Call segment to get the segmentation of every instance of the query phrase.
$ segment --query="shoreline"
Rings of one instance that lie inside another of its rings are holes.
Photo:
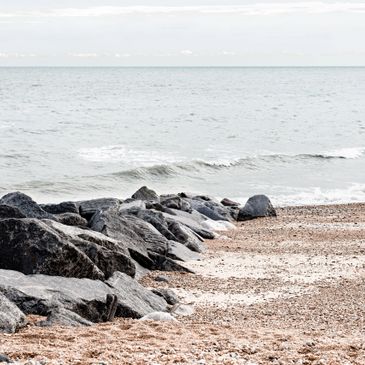
[[[63,358],[64,363],[81,363],[89,364],[102,361],[107,364],[289,364],[297,363],[325,364],[363,364],[365,360],[365,293],[363,289],[365,284],[365,203],[349,203],[345,204],[277,208],[278,218],[263,218],[237,223],[237,229],[224,232],[222,236],[205,243],[207,247],[202,260],[187,266],[196,270],[196,274],[182,273],[151,272],[140,281],[148,287],[169,288],[177,292],[184,303],[194,307],[194,313],[189,316],[178,316],[179,322],[143,322],[136,320],[117,318],[114,322],[97,324],[90,328],[41,328],[30,326],[13,335],[0,335],[0,351],[24,359],[31,356],[38,360],[48,358],[47,364],[60,364],[57,359]],[[155,282],[154,278],[161,274],[170,278],[168,283]]]

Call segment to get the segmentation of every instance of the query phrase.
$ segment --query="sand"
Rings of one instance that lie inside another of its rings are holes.
[[[203,260],[187,263],[197,274],[163,273],[170,281],[166,283],[157,282],[153,279],[162,273],[155,272],[142,279],[142,283],[149,287],[169,287],[177,292],[183,304],[179,311],[191,314],[177,317],[179,322],[156,322],[121,319],[87,328],[39,328],[31,324],[37,319],[30,316],[30,325],[15,335],[0,335],[0,353],[5,353],[20,363],[30,359],[46,364],[282,364],[365,364],[365,204],[351,204],[347,205],[310,207],[297,207],[278,209],[278,218],[266,218],[237,224],[236,230],[222,232],[221,238],[207,242],[208,248]]]

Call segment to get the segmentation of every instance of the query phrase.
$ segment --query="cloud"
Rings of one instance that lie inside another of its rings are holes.
[[[8,53],[0,52],[0,59],[11,59],[18,58],[16,59],[23,58],[32,58],[37,57],[37,55],[33,53]]]
[[[279,2],[275,3],[261,3],[242,5],[202,6],[104,6],[81,8],[63,8],[38,11],[30,11],[0,12],[0,19],[22,18],[63,17],[92,17],[115,16],[138,15],[175,15],[182,14],[189,15],[193,14],[200,15],[229,15],[227,14],[249,16],[274,15],[298,13],[304,14],[341,13],[365,13],[365,3],[347,2],[338,2],[334,3],[324,2]]]
[[[193,55],[193,52],[192,51],[187,49],[188,50],[184,50],[180,51],[180,54],[190,56],[188,55]]]
[[[96,58],[100,56],[96,53],[70,53],[69,56],[79,58]]]

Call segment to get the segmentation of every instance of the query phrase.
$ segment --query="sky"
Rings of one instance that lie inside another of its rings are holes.
[[[279,1],[195,0],[145,1],[89,0],[0,0],[0,66],[365,66],[365,1]]]

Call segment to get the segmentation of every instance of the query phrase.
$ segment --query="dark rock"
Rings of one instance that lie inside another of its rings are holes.
[[[64,213],[55,215],[56,220],[64,225],[73,226],[86,227],[88,223],[86,219],[82,217],[78,214],[72,213]]]
[[[90,220],[95,213],[99,211],[103,211],[114,208],[117,209],[120,205],[122,202],[121,200],[114,198],[99,198],[101,199],[96,199],[78,202],[79,206],[80,215],[84,218],[88,220]]]
[[[237,207],[241,204],[240,203],[233,201],[227,198],[224,198],[221,202],[222,205],[229,207]]]
[[[118,295],[116,290],[99,280],[82,279],[43,275],[24,275],[18,272],[7,270],[0,270],[0,290],[9,300],[13,302],[26,314],[35,314],[43,316],[48,316],[53,312],[63,308],[75,313],[87,320],[93,322],[101,322],[113,320]]]
[[[0,292],[0,332],[10,333],[14,333],[20,328],[24,327],[26,324],[26,320],[25,316],[17,306],[13,303],[5,296]]]
[[[61,326],[73,327],[82,326],[91,326],[92,322],[89,321],[75,313],[71,311],[61,307],[52,310],[45,321],[41,321],[36,324],[39,326],[44,327],[48,327],[56,325]]]
[[[202,238],[211,239],[215,238],[215,234],[210,230],[205,228],[202,224],[206,218],[199,213],[193,210],[191,214],[178,210],[171,209],[172,214],[164,213],[163,214],[166,219],[171,219],[176,221],[188,227]]]
[[[110,277],[115,271],[121,271],[134,278],[136,272],[136,268],[127,248],[123,247],[120,242],[94,231],[82,229],[75,227],[67,227],[59,223],[51,221],[45,222],[56,231],[64,239],[69,241],[77,247],[81,251],[87,255],[90,259],[104,274],[106,278]]]
[[[240,208],[241,207],[228,207],[229,211],[229,212],[231,216],[234,221],[237,221],[238,219]]]
[[[159,199],[159,198],[156,192],[150,189],[145,186],[142,187],[132,195],[132,198],[137,200],[150,201],[158,201]]]
[[[192,208],[210,219],[215,220],[215,221],[220,220],[229,221],[230,219],[230,215],[228,211],[224,206],[220,206],[216,203],[209,201],[200,200],[196,199],[191,199],[190,202]]]
[[[179,301],[179,299],[175,292],[170,289],[165,289],[161,288],[163,289],[154,289],[152,290],[155,294],[164,298],[168,304],[173,305],[177,304]]]
[[[32,198],[22,193],[18,192],[13,192],[15,193],[10,193],[4,196],[0,200],[0,204],[3,204],[17,208],[24,216],[28,218],[47,219],[54,219],[53,215],[43,210],[36,202],[32,200]]]
[[[165,283],[169,282],[169,280],[166,276],[160,275],[156,277],[155,276],[155,281],[160,282],[167,282]]]
[[[90,223],[90,227],[94,230],[119,241],[123,246],[127,248],[133,258],[143,266],[149,269],[152,269],[153,263],[149,257],[149,253],[153,252],[161,254],[166,254],[168,245],[167,239],[160,234],[152,225],[134,216],[124,214],[123,212],[112,209],[102,212],[98,212],[93,218]]]
[[[252,219],[260,217],[276,217],[276,212],[270,201],[268,197],[264,195],[255,195],[248,200],[244,207],[240,209],[238,216],[238,221],[243,221]]]
[[[116,272],[106,283],[116,290],[118,298],[118,306],[116,312],[116,316],[138,318],[140,318],[149,313],[156,311],[167,311],[166,301],[141,285],[137,281],[122,273]]]
[[[202,252],[204,248],[203,243],[203,239],[188,227],[182,224],[171,219],[167,218],[167,221],[169,229],[174,235],[178,242],[182,243],[191,250],[197,252]]]
[[[192,251],[182,244],[178,242],[173,241],[169,241],[169,247],[167,255],[170,258],[180,261],[184,261],[197,260],[201,258],[199,254],[195,252]]]
[[[25,216],[18,208],[3,204],[1,205],[0,206],[0,219],[15,218],[26,218]]]
[[[94,279],[103,279],[104,275],[89,258],[69,241],[65,240],[43,221],[28,218],[26,219],[12,219],[0,220],[0,268],[19,271],[26,274],[41,273],[51,275],[58,275],[68,277],[88,277]]]
[[[0,362],[7,363],[11,363],[13,362],[8,356],[1,354],[0,355]]]
[[[174,196],[165,196],[160,198],[161,205],[167,208],[180,210],[188,212],[191,212],[191,207],[190,203],[186,200],[176,195],[172,195]]]
[[[166,271],[173,271],[180,272],[193,273],[193,271],[187,268],[168,257],[166,256],[161,255],[153,253],[150,253],[150,257],[153,259],[154,265],[153,269],[155,270]]]
[[[48,213],[55,214],[72,213],[79,214],[79,207],[75,202],[67,201],[69,202],[64,202],[57,204],[41,204],[40,207]]]

